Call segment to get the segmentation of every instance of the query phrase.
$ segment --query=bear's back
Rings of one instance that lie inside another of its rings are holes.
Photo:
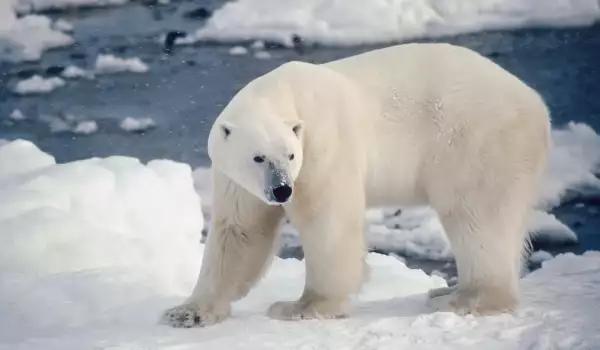
[[[506,87],[529,90],[529,88],[517,78],[489,59],[470,49],[464,47],[442,43],[413,43],[397,45],[372,51],[323,64],[323,66],[334,70],[355,81],[365,88],[380,94],[386,94],[392,89],[403,90],[412,94],[417,98],[424,94],[441,94],[461,87],[461,85],[469,84],[478,88],[489,86],[495,89]]]
[[[403,120],[409,124],[416,123],[422,126],[438,123],[437,117],[443,117],[447,123],[469,123],[473,125],[488,122],[491,117],[490,108],[499,108],[506,112],[510,109],[526,108],[535,110],[537,115],[543,115],[545,105],[539,94],[515,76],[487,58],[472,50],[464,47],[441,43],[417,43],[397,45],[326,63],[322,65],[343,75],[362,89],[365,96],[381,108],[373,115],[365,116],[375,123],[377,118],[385,124],[381,126],[385,128],[390,126],[387,121],[397,122]],[[503,113],[498,117],[508,121],[517,116],[513,113]]]

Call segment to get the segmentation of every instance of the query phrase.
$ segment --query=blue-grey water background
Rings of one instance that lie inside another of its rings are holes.
[[[231,45],[200,44],[189,46],[177,46],[170,55],[166,55],[158,38],[170,30],[191,32],[201,26],[204,21],[184,18],[183,14],[202,5],[213,11],[222,3],[214,1],[178,1],[166,6],[154,7],[135,2],[121,7],[49,14],[53,18],[64,18],[74,24],[76,44],[71,47],[47,52],[38,63],[0,64],[0,138],[9,139],[21,138],[30,140],[61,162],[92,157],[119,155],[133,156],[145,161],[158,158],[166,158],[187,163],[194,167],[209,165],[206,149],[206,139],[213,120],[236,92],[251,80],[289,60],[299,60],[320,63],[374,49],[385,45],[338,48],[308,48],[302,53],[282,48],[270,48],[271,59],[256,59],[253,55],[233,56],[228,53]],[[571,121],[584,122],[600,132],[600,24],[588,27],[576,28],[546,28],[483,32],[435,39],[469,47],[489,57],[539,91],[550,105],[554,125],[559,126]],[[12,94],[10,88],[18,79],[36,73],[44,73],[48,67],[73,64],[90,69],[98,53],[112,53],[119,56],[138,57],[151,66],[148,74],[123,74],[99,76],[93,80],[70,81],[67,86],[49,94],[23,97]],[[580,241],[578,245],[537,247],[555,252],[570,251],[578,253],[591,249],[600,250],[600,198],[590,195],[557,208],[552,212],[576,232]],[[99,132],[89,135],[80,135],[51,133],[46,123],[37,121],[35,117],[44,114],[54,115],[68,113],[80,118],[95,119],[99,126]],[[120,129],[118,124],[125,116],[154,118],[157,128],[141,134],[133,134]],[[15,107],[34,118],[11,126],[6,118]],[[412,261],[415,265],[426,266],[426,261]],[[586,207],[575,207],[578,202],[586,202]]]

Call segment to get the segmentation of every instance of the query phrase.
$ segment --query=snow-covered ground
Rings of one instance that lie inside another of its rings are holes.
[[[0,61],[6,60],[14,62],[39,60],[44,51],[49,49],[71,45],[75,41],[72,37],[57,28],[53,27],[53,22],[48,17],[36,15],[28,15],[17,19],[11,0],[0,0]],[[64,28],[64,26],[59,25],[58,27]]]
[[[95,158],[59,164],[28,141],[0,142],[0,277],[0,349],[14,350],[145,349],[393,349],[401,347],[413,349],[592,349],[600,347],[600,316],[589,308],[600,303],[600,252],[589,252],[581,256],[565,254],[544,262],[541,268],[522,279],[523,305],[515,314],[490,317],[460,317],[450,313],[434,313],[424,304],[427,289],[447,285],[443,278],[407,268],[402,261],[390,256],[370,254],[367,260],[372,269],[371,278],[353,301],[353,316],[344,320],[284,322],[267,319],[264,313],[269,304],[278,300],[293,300],[301,294],[304,278],[303,261],[276,259],[268,274],[248,297],[234,304],[233,317],[219,325],[204,329],[173,329],[157,323],[162,310],[182,301],[193,287],[204,250],[199,238],[203,225],[201,200],[194,188],[202,192],[207,185],[194,183],[190,166],[166,160],[157,160],[144,164],[130,157]]]
[[[190,37],[182,38],[181,42],[191,42],[195,40],[211,40],[230,41],[263,39],[292,46],[292,35],[296,34],[308,41],[334,45],[350,45],[396,41],[420,37],[428,37],[478,31],[489,29],[503,29],[542,25],[551,26],[587,25],[600,18],[600,6],[597,0],[433,0],[429,1],[413,0],[373,0],[369,1],[355,0],[336,1],[326,0],[305,0],[300,2],[292,0],[238,0],[225,3],[209,20],[207,24]]]

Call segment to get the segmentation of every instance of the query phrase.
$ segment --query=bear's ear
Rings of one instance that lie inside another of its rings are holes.
[[[220,129],[224,139],[227,140],[231,133],[234,128],[234,125],[228,122],[222,122],[219,126]]]
[[[303,130],[303,121],[301,120],[296,120],[292,121],[287,121],[286,123],[291,127],[293,132],[295,133],[298,138],[302,138],[301,137]]]

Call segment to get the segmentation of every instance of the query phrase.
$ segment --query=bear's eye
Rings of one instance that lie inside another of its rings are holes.
[[[294,160],[295,156],[294,154],[290,154],[289,157],[290,162],[292,160]]]
[[[262,156],[256,156],[252,159],[257,163],[263,163],[264,161],[264,157]]]

